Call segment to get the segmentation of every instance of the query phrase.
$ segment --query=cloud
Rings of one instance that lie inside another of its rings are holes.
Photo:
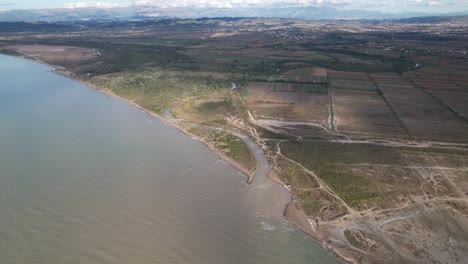
[[[391,0],[388,1],[370,1],[366,2],[361,6],[366,7],[371,7],[371,8],[375,7],[390,6],[398,4],[395,1]]]
[[[452,5],[459,5],[468,4],[468,0],[405,0],[404,3],[408,5],[421,6],[427,6]]]
[[[90,2],[78,2],[68,3],[63,6],[66,8],[87,8],[89,7],[104,8],[127,7],[134,6],[155,5],[153,4],[157,2],[156,1],[150,0],[133,0],[135,1],[119,2],[96,1]]]
[[[406,6],[418,6],[422,7],[427,6],[425,7],[436,6],[459,6],[468,5],[468,0],[378,0],[370,0],[372,1],[367,1],[362,4],[362,7],[367,8],[373,8],[393,6],[397,6],[401,7]]]
[[[271,6],[275,5],[282,6],[300,6],[304,7],[315,6],[326,6],[324,5],[340,6],[352,4],[353,0],[132,0],[125,2],[111,2],[107,1],[83,2],[78,2],[68,3],[63,6],[66,8],[84,8],[88,7],[107,8],[121,7],[140,6],[156,6],[162,8],[189,7],[205,7],[228,8],[238,7],[259,6]]]

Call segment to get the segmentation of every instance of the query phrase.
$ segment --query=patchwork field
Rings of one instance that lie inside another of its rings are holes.
[[[268,78],[268,81],[283,81],[287,82],[308,83],[320,83],[324,85],[328,82],[328,70],[323,68],[315,67],[302,67],[294,69],[286,71],[282,74],[278,75],[273,75]]]
[[[4,48],[16,50],[20,52],[29,56],[39,58],[40,60],[47,61],[51,63],[67,63],[80,62],[94,58],[98,56],[98,52],[94,49],[82,47],[70,46],[61,46],[39,45],[12,45],[8,46],[4,46]]]
[[[440,104],[435,100],[418,88],[408,86],[406,87],[393,87],[382,85],[379,88],[390,105],[394,110],[405,127],[409,132],[411,136],[418,138],[440,141],[447,141],[464,142],[468,141],[468,124]]]
[[[331,71],[329,71],[329,84],[331,89],[338,90],[367,90],[372,91],[377,89],[374,84],[370,78],[367,73],[355,72]]]
[[[430,93],[440,100],[444,103],[448,105],[451,109],[459,114],[468,120],[468,93],[458,93],[448,92],[438,91],[434,91]]]
[[[414,79],[410,81],[416,86],[425,90],[432,91],[453,92],[465,92],[465,89],[454,83],[450,81],[439,80],[419,79]]]
[[[345,132],[354,132],[379,134],[398,135],[406,135],[405,130],[400,126],[395,118],[392,114],[391,110],[385,103],[381,97],[377,92],[365,91],[355,91],[333,90],[333,99],[335,119],[335,125],[337,130]]]
[[[249,107],[258,118],[267,119],[277,119],[287,121],[293,121],[314,122],[322,124],[327,124],[329,112],[329,101],[328,96],[322,86],[316,86],[312,84],[299,84],[283,83],[261,82],[253,82],[249,84],[247,92],[247,103]]]

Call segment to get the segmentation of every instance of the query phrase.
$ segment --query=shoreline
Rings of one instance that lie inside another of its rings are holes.
[[[17,50],[14,51],[18,52],[21,56],[17,56],[4,54],[2,55],[17,57],[25,59],[49,66],[54,68],[48,71],[80,83],[89,88],[96,91],[106,95],[126,102],[140,110],[143,111],[153,117],[158,119],[163,122],[169,124],[181,132],[195,139],[205,145],[217,155],[218,159],[242,173],[247,179],[246,182],[249,186],[252,182],[256,171],[251,172],[243,166],[237,162],[227,156],[223,153],[216,149],[210,144],[206,142],[197,136],[187,131],[177,124],[171,120],[157,113],[147,109],[130,100],[120,96],[109,90],[97,86],[85,80],[80,79],[75,76],[72,72],[68,71],[65,67],[57,65],[50,64],[39,59],[37,57],[31,56]]]
[[[307,217],[305,213],[299,205],[298,207],[298,202],[295,198],[292,193],[289,189],[285,187],[288,191],[290,194],[290,202],[286,204],[283,213],[283,217],[301,231],[315,240],[320,243],[325,250],[334,256],[340,259],[346,263],[357,263],[352,259],[348,258],[339,252],[334,246],[329,244],[325,240],[313,226],[312,228],[311,220]],[[267,178],[272,181],[283,186],[286,185],[278,178],[273,169],[267,174]]]
[[[345,263],[350,263],[355,264],[357,263],[352,256],[348,257],[344,254],[338,250],[338,248],[332,245],[325,240],[320,234],[320,232],[313,227],[311,221],[300,207],[298,207],[298,201],[292,197],[291,201],[286,206],[284,212],[284,217],[290,222],[294,225],[300,230],[320,243],[325,250],[336,257],[340,259]]]
[[[202,143],[215,153],[217,155],[218,159],[224,162],[228,165],[239,171],[247,178],[246,182],[249,186],[253,182],[255,171],[251,172],[243,166],[234,160],[230,158],[223,153],[216,149],[211,145],[203,140],[199,137],[187,131],[168,118],[166,118],[162,115],[147,109],[130,100],[120,96],[109,90],[97,86],[85,80],[76,77],[72,72],[68,71],[65,67],[56,65],[50,64],[41,60],[36,57],[28,55],[19,51],[15,50],[17,52],[22,56],[18,56],[18,57],[39,63],[49,66],[53,68],[53,69],[49,71],[54,73],[78,82],[84,85],[89,88],[109,96],[126,102],[144,112],[170,125],[178,130]],[[6,56],[14,56],[12,55],[5,55]],[[225,131],[223,131],[226,133],[231,134]]]
[[[67,78],[71,79],[80,83],[94,90],[109,96],[123,101],[150,115],[151,116],[160,120],[165,123],[169,124],[181,132],[195,139],[205,145],[217,155],[218,159],[224,162],[228,165],[241,172],[247,178],[246,183],[250,185],[252,183],[254,176],[255,172],[250,172],[240,164],[213,147],[212,145],[206,142],[197,136],[187,131],[177,124],[171,120],[157,113],[144,108],[131,100],[122,97],[107,89],[101,88],[87,81],[76,78],[73,77],[70,72],[61,70],[53,70],[52,72]],[[54,65],[46,64],[53,67]]]
[[[174,128],[207,146],[211,150],[217,155],[218,159],[224,162],[228,165],[242,173],[247,178],[246,182],[249,186],[253,181],[256,172],[250,172],[240,164],[227,156],[197,136],[187,131],[177,124],[164,116],[150,110],[144,108],[131,100],[122,97],[107,89],[101,88],[87,81],[78,78],[64,67],[47,63],[35,57],[29,56],[20,52],[21,56],[16,56],[16,57],[22,58],[49,66],[53,68],[49,71],[74,81],[76,81],[91,89],[116,99],[121,100],[131,105],[157,119],[172,126]],[[309,220],[304,212],[301,208],[296,206],[298,202],[293,195],[293,194],[275,174],[274,170],[272,167],[269,172],[265,175],[268,179],[286,188],[290,196],[290,200],[285,206],[283,213],[283,217],[297,228],[321,244],[324,249],[328,252],[346,263],[357,263],[352,259],[347,258],[341,254],[332,246],[326,243],[326,241],[322,238],[316,236],[318,235],[311,227]],[[7,56],[13,56],[15,55],[4,55]]]

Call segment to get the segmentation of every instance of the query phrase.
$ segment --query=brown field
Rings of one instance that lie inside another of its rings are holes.
[[[315,67],[308,67],[304,68],[299,68],[290,70],[284,73],[284,74],[292,76],[299,75],[311,76],[318,77],[327,77],[328,75],[328,70],[323,68]]]
[[[437,84],[450,85],[448,86],[453,85],[455,84],[450,81],[443,80],[437,79],[419,78],[408,78],[408,80],[416,84],[422,84],[420,85],[429,84]]]
[[[328,73],[328,70],[323,68],[313,67],[309,67],[304,70],[304,74],[307,75],[309,75],[321,77],[327,77]]]
[[[391,111],[382,99],[376,92],[370,91],[355,91],[333,90],[333,98],[335,117],[336,128],[341,131],[365,133],[385,134],[394,135],[404,135],[406,134],[403,128],[399,126],[398,122],[392,115]]]
[[[412,86],[411,82],[407,80],[400,75],[399,75],[392,73],[381,73],[379,74],[370,74],[371,77],[374,82],[380,86],[381,85],[405,85]]]
[[[292,69],[285,72],[284,74],[289,75],[304,75],[304,72],[306,68],[294,68],[296,69]]]
[[[364,80],[353,80],[335,79],[331,79],[330,82],[330,88],[333,89],[343,89],[348,90],[346,89],[355,90],[376,90],[376,88],[373,82]]]
[[[412,87],[408,87],[402,88],[381,86],[380,89],[383,93],[385,97],[411,135],[417,138],[434,140],[439,141],[468,141],[468,124],[445,108],[432,98],[419,89]]]
[[[259,54],[264,52],[267,50],[263,49],[252,48],[252,49],[237,50],[229,51],[224,52],[228,54],[244,55],[259,56]]]
[[[468,93],[456,93],[450,92],[436,91],[430,92],[435,96],[440,99],[452,109],[463,116],[467,119],[468,119]]]
[[[315,54],[315,52],[309,51],[294,51],[290,53],[290,56],[293,57],[299,57],[311,55]]]
[[[439,74],[431,74],[427,75],[427,78],[431,80],[445,81],[464,82],[468,82],[468,77],[462,75],[467,73],[466,72],[466,70],[459,75],[440,75],[440,72],[437,73]]]
[[[434,79],[435,80],[423,79],[411,79],[411,82],[418,87],[426,90],[437,91],[459,92],[465,92],[465,88],[461,87],[455,83],[450,81]]]
[[[340,62],[347,63],[352,63],[370,65],[383,65],[383,63],[381,61],[377,60],[366,60],[350,55],[338,53],[330,53],[329,55],[334,58],[338,59]]]
[[[463,87],[467,92],[468,90],[468,82],[454,82],[461,87]]]
[[[315,54],[314,52],[308,51],[295,51],[279,50],[275,50],[264,48],[247,48],[249,49],[233,50],[224,52],[227,54],[244,55],[246,55],[256,57],[299,57],[311,55]]]
[[[287,71],[280,77],[276,76],[276,80],[280,79],[284,79],[286,81],[292,82],[315,83],[326,83],[327,81],[327,77],[328,73],[327,69],[316,67],[307,67],[305,68],[298,68]]]
[[[401,79],[401,76],[399,74],[395,73],[369,73],[369,76],[373,78],[374,79],[397,79],[397,80]]]
[[[440,63],[436,64],[438,65],[432,65],[421,68],[421,72],[427,74],[430,79],[439,79],[446,80],[461,81],[465,81],[468,79],[465,77],[460,77],[467,73],[466,72],[466,67],[465,69],[461,68],[453,68],[448,65]],[[456,76],[453,76],[441,75],[441,73],[446,73],[454,75]]]
[[[89,48],[70,46],[62,46],[40,45],[10,45],[4,47],[8,49],[13,49],[18,51],[28,56],[34,57],[39,59],[53,64],[58,62],[65,63],[79,62],[97,57],[97,51],[93,49]]]
[[[378,88],[395,89],[401,88],[402,89],[406,89],[404,88],[410,89],[414,88],[414,86],[410,84],[400,84],[390,83],[387,83],[383,84],[378,84]]]
[[[450,86],[432,85],[417,85],[420,87],[426,90],[433,91],[438,91],[453,92],[457,92],[461,93],[465,92],[465,89],[455,86]]]
[[[308,83],[312,82],[316,82],[316,83],[324,81],[321,77],[312,76],[302,75],[289,75],[287,81],[301,82]]]
[[[330,86],[331,89],[356,90],[376,90],[376,87],[367,73],[357,72],[353,72],[335,71],[329,70]]]
[[[262,118],[309,122],[317,122],[321,124],[326,124],[328,119],[328,114],[329,102],[327,94],[307,93],[303,85],[298,84],[282,83],[253,82],[249,85],[247,101],[249,108],[253,111],[255,115]]]
[[[373,78],[373,80],[376,84],[381,85],[381,84],[386,85],[384,84],[393,85],[399,85],[403,86],[407,85],[408,86],[412,86],[411,82],[408,81],[400,78],[401,79],[381,79]]]
[[[333,79],[345,79],[362,80],[366,80],[370,81],[369,75],[367,73],[361,72],[349,72],[339,71],[329,70],[328,73],[329,77]]]

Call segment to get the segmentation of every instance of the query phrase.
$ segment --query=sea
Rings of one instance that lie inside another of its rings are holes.
[[[246,177],[233,168],[218,160],[217,155],[203,144],[128,103],[93,90],[78,82],[54,73],[51,66],[15,57],[0,55],[0,264],[151,264],[155,263],[174,264],[242,264],[246,263],[271,264],[323,264],[342,263],[319,243],[286,221],[283,216],[285,205],[290,201],[290,194],[284,187],[264,177],[256,177],[252,185],[246,185]]]

